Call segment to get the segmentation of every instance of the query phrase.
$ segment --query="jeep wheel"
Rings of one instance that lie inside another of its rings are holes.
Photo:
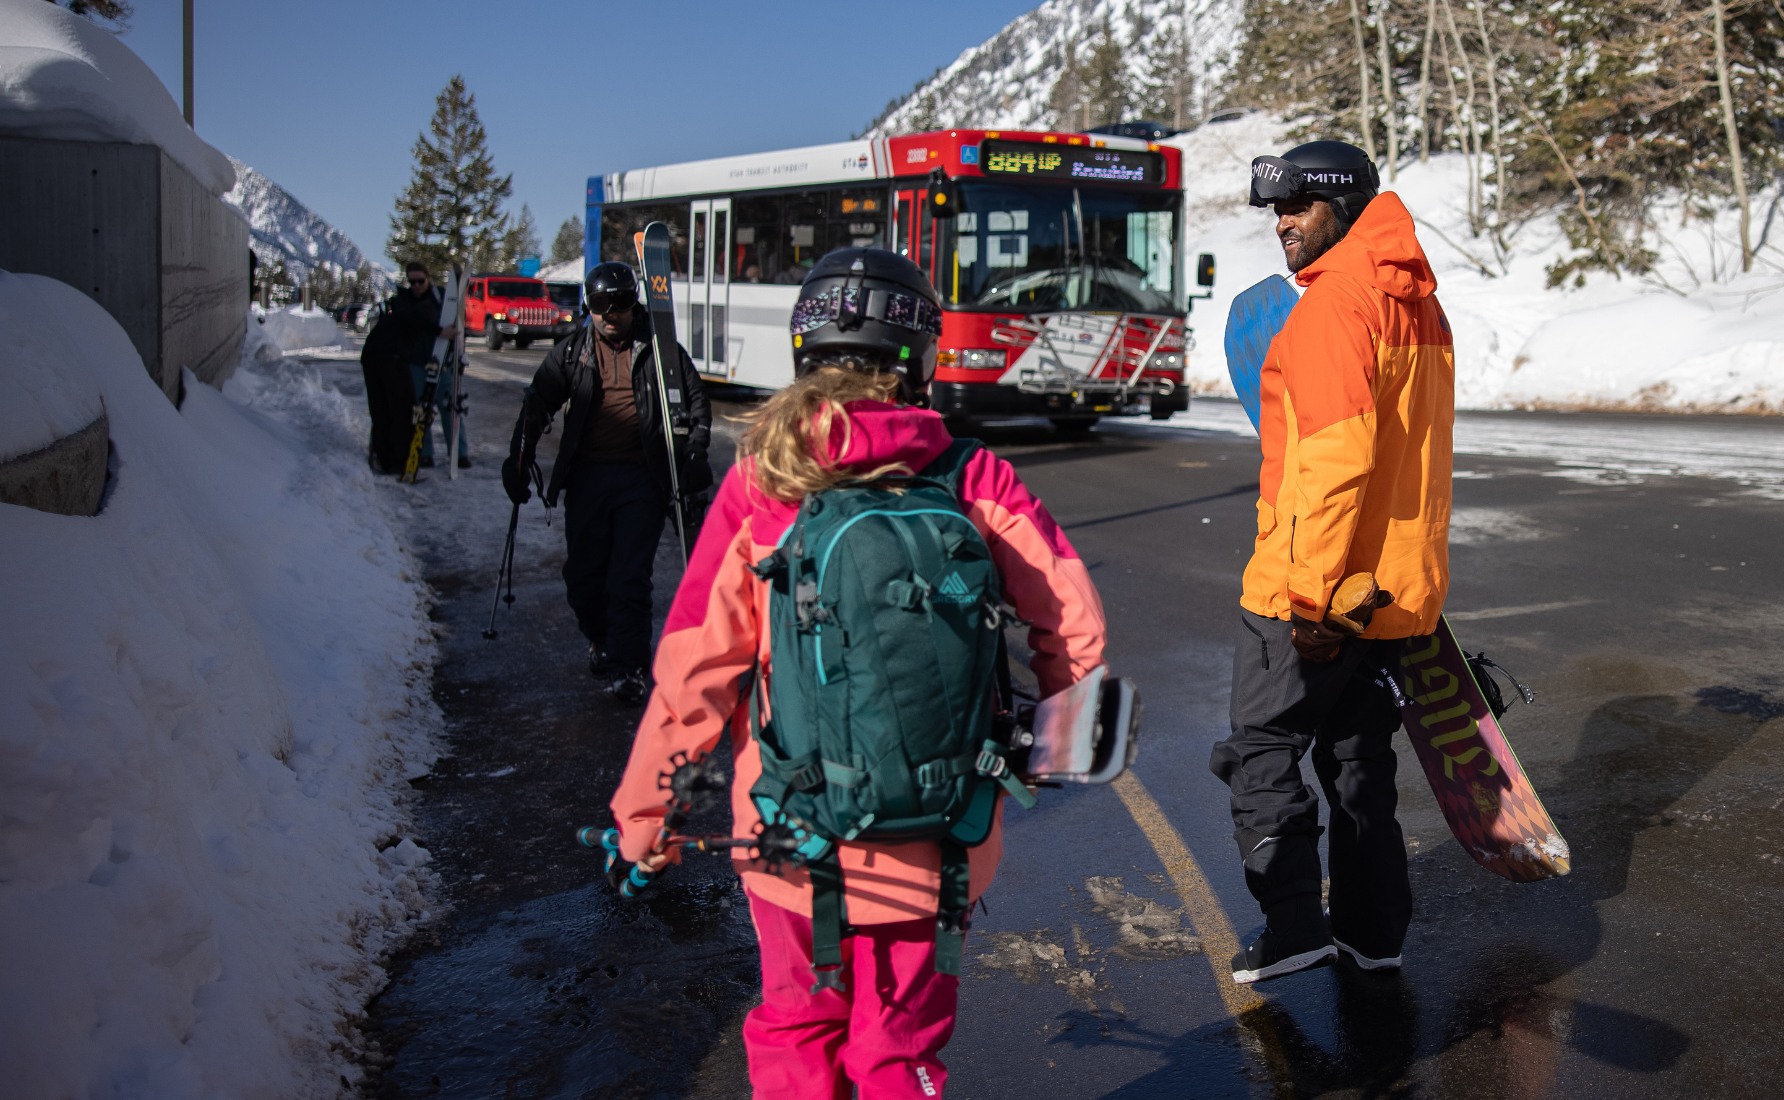
[[[484,328],[485,346],[489,351],[500,351],[503,345],[503,339],[495,324],[486,321]]]

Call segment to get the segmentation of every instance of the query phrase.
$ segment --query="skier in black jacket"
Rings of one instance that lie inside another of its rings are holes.
[[[563,571],[568,601],[589,644],[590,671],[618,701],[636,706],[648,696],[654,556],[671,506],[671,486],[647,313],[638,301],[636,276],[625,263],[605,262],[592,269],[585,281],[585,322],[550,350],[526,392],[502,476],[507,495],[519,504],[530,498],[527,474],[534,466],[537,441],[557,411],[569,402],[557,454],[543,494],[548,507],[563,494],[568,552]],[[671,393],[672,424],[680,486],[685,497],[710,487],[713,478],[707,458],[711,415],[700,377],[687,350],[677,345],[679,363],[666,373]]]

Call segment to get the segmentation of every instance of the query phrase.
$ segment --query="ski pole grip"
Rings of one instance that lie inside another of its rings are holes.
[[[615,828],[609,828],[603,831],[598,826],[585,826],[576,833],[579,842],[585,846],[592,848],[602,848],[609,851],[618,851],[619,834]]]
[[[639,865],[633,864],[627,877],[620,887],[620,892],[623,897],[634,898],[655,879],[656,875],[642,870]]]

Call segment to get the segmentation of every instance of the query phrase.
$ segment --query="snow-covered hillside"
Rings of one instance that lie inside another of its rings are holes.
[[[245,216],[251,229],[254,251],[263,265],[282,258],[294,281],[300,284],[314,267],[325,263],[333,266],[338,274],[351,273],[372,260],[349,238],[259,171],[231,157],[236,173],[235,187],[222,197]],[[394,275],[374,264],[373,271],[379,294],[387,294],[395,287]]]
[[[1081,58],[1107,21],[1114,38],[1124,46],[1127,65],[1136,82],[1147,77],[1147,51],[1166,27],[1180,25],[1187,9],[1193,73],[1205,84],[1216,84],[1225,71],[1227,53],[1237,44],[1242,5],[1238,0],[1050,0],[1010,23],[991,39],[962,53],[954,62],[923,83],[871,126],[864,136],[875,137],[953,126],[980,128],[1048,129],[1054,122],[1048,99],[1063,69],[1066,45],[1071,43]]]
[[[1466,216],[1467,166],[1458,153],[1407,164],[1387,188],[1398,193],[1418,222],[1418,235],[1437,276],[1439,298],[1454,329],[1458,408],[1585,408],[1715,412],[1784,412],[1784,256],[1775,236],[1748,275],[1740,275],[1734,211],[1724,210],[1715,223],[1683,222],[1678,207],[1659,207],[1648,245],[1660,254],[1659,264],[1650,276],[1595,274],[1579,289],[1546,289],[1547,266],[1571,251],[1554,215],[1539,217],[1510,233],[1505,260],[1496,259],[1489,239],[1471,235]],[[1197,348],[1191,356],[1192,385],[1200,393],[1231,394],[1222,340],[1231,299],[1260,279],[1285,272],[1270,213],[1246,205],[1251,158],[1289,147],[1289,127],[1258,113],[1239,121],[1211,124],[1168,140],[1184,151],[1189,253],[1214,252],[1220,275],[1213,300],[1194,303]],[[1775,192],[1770,188],[1754,197],[1754,207],[1763,211]]]

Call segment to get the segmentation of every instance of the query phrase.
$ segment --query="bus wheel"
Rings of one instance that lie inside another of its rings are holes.
[[[954,416],[943,416],[943,424],[951,436],[957,438],[977,438],[973,434],[973,423],[968,417]]]
[[[1101,418],[1094,417],[1060,417],[1050,418],[1057,434],[1061,436],[1076,438],[1086,436],[1094,425]]]
[[[1150,419],[1154,421],[1162,421],[1170,419],[1175,410],[1169,407],[1163,408],[1159,408],[1155,406],[1149,410]]]
[[[516,338],[514,342],[516,350],[525,350],[529,348],[532,342],[531,339]]]
[[[494,324],[486,322],[484,334],[486,348],[491,351],[500,351],[503,345],[503,338]]]

